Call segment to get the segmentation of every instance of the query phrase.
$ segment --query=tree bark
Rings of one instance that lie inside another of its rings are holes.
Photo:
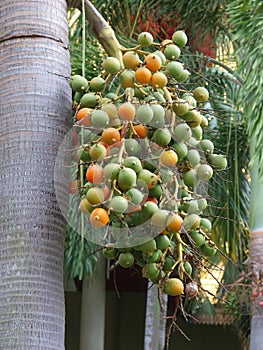
[[[104,348],[105,313],[106,289],[105,272],[105,258],[101,256],[98,260],[97,265],[98,274],[94,278],[92,281],[88,282],[84,277],[82,291],[81,316],[80,343],[80,350],[91,350],[89,349],[103,350]]]
[[[159,302],[158,293],[158,286],[150,282],[148,283],[147,298],[146,306],[145,325],[144,350],[163,350],[165,345],[166,325],[166,321],[164,317],[166,316],[167,302],[167,295],[163,294],[161,302],[162,302],[163,312],[161,310]]]
[[[253,275],[252,288],[256,290],[260,295],[251,302],[251,327],[250,346],[250,350],[263,350],[263,300],[262,296],[263,286],[263,253],[262,255],[263,247],[263,230],[261,231],[253,231],[252,233],[250,251],[251,260],[253,271]]]
[[[250,259],[253,272],[252,285],[252,290],[257,292],[258,294],[257,298],[252,298],[251,307],[251,327],[250,346],[250,350],[263,350],[263,253],[263,213],[262,209],[263,187],[263,179],[258,177],[258,164],[254,164],[251,171],[251,187],[250,210],[251,243],[250,244]],[[252,151],[254,146],[254,142],[252,142]]]
[[[1,161],[0,186],[0,348],[7,350],[45,350],[64,350],[64,302],[63,279],[63,259],[65,224],[56,202],[53,177],[56,154],[65,133],[70,126],[71,92],[68,82],[70,71],[68,44],[67,7],[65,0],[49,0],[40,2],[32,0],[22,1],[0,1],[0,157]]]

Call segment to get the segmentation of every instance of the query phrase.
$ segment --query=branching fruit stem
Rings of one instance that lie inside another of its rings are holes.
[[[120,62],[123,67],[122,57],[121,46],[115,35],[114,31],[107,21],[106,21],[89,0],[85,0],[84,3],[86,19],[88,22],[95,36],[104,49],[108,56],[116,57]],[[82,0],[68,0],[68,4],[70,7],[74,7],[82,10]]]

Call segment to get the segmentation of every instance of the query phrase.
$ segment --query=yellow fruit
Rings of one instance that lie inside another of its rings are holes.
[[[162,154],[160,158],[162,164],[170,168],[171,168],[177,163],[178,159],[178,157],[176,153],[172,150],[165,150]]]
[[[133,51],[127,51],[123,56],[123,63],[125,67],[125,68],[134,70],[139,65],[140,61],[139,57],[137,53]]]
[[[94,205],[102,203],[104,200],[104,193],[102,189],[94,187],[89,189],[86,195],[86,197],[90,204]]]
[[[184,293],[184,286],[181,280],[177,278],[169,278],[165,284],[164,289],[164,291],[165,293],[171,296],[178,296]]]

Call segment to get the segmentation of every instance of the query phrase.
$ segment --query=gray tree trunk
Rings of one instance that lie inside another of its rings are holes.
[[[7,350],[64,350],[64,302],[63,279],[63,252],[65,224],[56,202],[53,182],[55,157],[61,142],[70,124],[71,93],[67,78],[70,74],[68,43],[67,6],[65,0],[32,1],[0,0],[0,160],[1,164],[0,177],[0,349]]]
[[[154,284],[153,286],[151,282],[148,282],[147,299],[146,304],[145,327],[144,346],[144,350],[163,350],[165,345],[166,323],[166,318],[165,320],[167,305],[167,295],[163,294],[162,299],[163,314],[161,311],[158,295],[158,286]]]
[[[98,260],[97,267],[98,272],[92,281],[88,282],[86,278],[84,278],[82,291],[81,314],[80,342],[80,350],[89,350],[93,349],[100,350],[104,350],[104,341],[105,319],[105,311],[106,291],[105,268],[105,258],[101,256]]]
[[[250,225],[251,229],[250,258],[253,271],[253,277],[252,286],[253,290],[257,290],[259,294],[251,303],[251,329],[250,350],[263,350],[263,278],[263,213],[262,209],[263,187],[263,179],[258,179],[258,168],[256,163],[253,167],[251,174],[251,200],[250,198],[251,205],[250,209],[251,221]]]

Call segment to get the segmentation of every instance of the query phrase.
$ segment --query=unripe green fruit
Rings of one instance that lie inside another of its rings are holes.
[[[158,50],[153,53],[157,55],[160,57],[163,67],[166,63],[166,58],[162,51]]]
[[[201,253],[206,256],[209,257],[210,257],[216,254],[216,250],[213,245],[212,247],[209,243],[210,242],[205,242],[200,248]]]
[[[89,182],[87,182],[84,184],[83,193],[84,194],[86,194],[87,193],[89,189],[93,187],[93,184]]]
[[[134,85],[135,79],[135,75],[134,71],[126,70],[124,70],[120,75],[119,77],[120,83],[124,89],[125,89],[129,87],[133,87]]]
[[[125,219],[128,226],[131,227],[135,227],[142,223],[143,223],[142,216],[141,218],[141,213],[140,211],[136,211],[134,212]]]
[[[164,97],[160,92],[156,91],[153,93],[155,99],[157,99],[155,100],[159,102],[157,103],[165,103],[166,101]]]
[[[195,138],[199,141],[203,140],[202,139],[203,134],[203,130],[201,126],[201,123],[200,125],[196,126],[198,127],[192,128],[192,133]]]
[[[169,130],[167,129],[158,129],[160,130],[156,130],[153,135],[153,141],[158,145],[162,147],[168,145],[170,143],[171,139],[171,135]]]
[[[109,205],[109,209],[111,210],[119,213],[123,213],[127,211],[128,207],[128,200],[121,196],[114,196],[110,201]]]
[[[183,69],[181,73],[176,79],[178,82],[182,82],[186,81],[189,77],[191,73],[186,69]]]
[[[100,92],[104,89],[105,85],[105,80],[103,78],[99,77],[95,77],[91,79],[90,83],[90,87],[92,91],[96,92]]]
[[[196,230],[196,231],[191,232],[191,237],[194,242],[195,242],[198,247],[200,247],[205,243],[205,239],[204,235],[203,235]]]
[[[125,191],[135,186],[136,184],[136,172],[132,169],[128,168],[124,168],[120,170],[118,174],[118,186],[121,190]]]
[[[192,134],[191,129],[189,126],[184,123],[183,124],[179,124],[175,126],[174,131],[174,136],[175,140],[180,142],[181,141],[188,141],[190,138]]]
[[[183,264],[185,272],[190,276],[191,276],[192,272],[192,268],[191,264],[187,261],[185,263],[184,261],[184,266]]]
[[[155,198],[159,198],[161,197],[163,192],[162,187],[158,184],[152,188],[149,189],[149,196]]]
[[[151,280],[152,280],[158,277],[159,273],[160,272],[156,263],[148,263],[143,267],[142,272],[143,277],[145,277]]]
[[[153,117],[151,122],[150,125],[154,126],[159,127],[159,128],[164,126],[165,120],[165,111],[163,107],[159,104],[151,104],[150,107],[152,109],[153,113]]]
[[[196,214],[188,214],[184,219],[184,220],[183,224],[186,231],[190,231],[196,229],[198,226],[199,228],[201,218]]]
[[[125,52],[122,58],[123,62],[125,68],[133,70],[137,68],[139,65],[141,61],[137,53],[138,52],[132,51],[129,51]]]
[[[162,115],[154,115],[150,123],[148,124],[154,128],[159,129],[159,128],[163,128],[165,126],[166,120],[165,122],[165,117]]]
[[[188,102],[182,99],[178,99],[174,101],[173,106],[173,111],[177,114],[175,115],[181,116],[185,115],[189,110],[189,106]]]
[[[152,37],[151,33],[147,32],[144,32],[140,33],[138,37],[138,41],[139,45],[143,46],[141,47],[146,47],[152,44],[153,42],[153,35]]]
[[[138,174],[138,180],[141,180],[145,182],[148,188],[152,188],[153,187],[157,184],[158,180],[157,175],[153,173],[146,169],[142,169]]]
[[[99,97],[93,93],[87,93],[83,95],[80,101],[81,105],[81,107],[92,108],[93,108],[97,105]]]
[[[91,213],[94,208],[92,206],[87,199],[88,198],[82,198],[79,204],[78,210],[79,210],[84,214],[86,214]]]
[[[139,143],[134,139],[126,139],[125,142],[125,149],[129,156],[131,156],[139,154],[141,150],[141,147]]]
[[[166,228],[169,215],[169,211],[163,209],[159,209],[152,215],[151,220],[152,224],[156,226],[159,230],[160,231],[162,231]],[[159,247],[158,249],[160,249]]]
[[[133,169],[136,173],[138,173],[143,169],[142,166],[140,159],[134,156],[129,156],[131,157],[127,157],[124,161],[124,165],[125,167]]]
[[[143,91],[147,94],[149,94],[149,89],[147,87],[143,87],[140,89],[139,89],[136,87],[135,86],[134,92],[134,96],[140,100],[144,100],[145,102],[145,96],[142,91]]]
[[[106,179],[112,180],[116,179],[120,170],[120,166],[118,164],[114,163],[108,163],[104,168],[104,175]]]
[[[188,153],[188,149],[185,143],[181,142],[177,142],[172,145],[174,146],[172,146],[178,156],[179,161],[186,157],[187,153]]]
[[[193,90],[193,94],[194,98],[198,101],[196,102],[203,102],[207,101],[209,97],[209,93],[207,89],[204,87],[198,87]]]
[[[181,53],[181,52],[180,48],[176,45],[167,45],[164,50],[164,54],[167,59],[170,60],[177,60],[179,57]]]
[[[83,95],[82,92],[75,92],[74,97],[74,102],[80,103],[80,101]]]
[[[183,117],[183,118],[191,128],[195,128],[201,124],[202,120],[202,116],[199,111],[195,110],[197,109],[191,109],[193,110],[189,110]]]
[[[83,151],[83,149],[79,149],[77,152],[77,154],[79,157],[81,161],[86,162],[90,161],[91,159],[91,157],[88,151],[84,149]]]
[[[167,64],[167,70],[170,75],[177,80],[178,79],[180,79],[180,77],[183,73],[184,68],[182,64],[183,63],[181,63],[177,61],[172,61]]]
[[[156,243],[154,239],[152,239],[148,241],[139,245],[139,249],[143,252],[149,254],[153,254],[156,249]]]
[[[201,218],[200,223],[200,227],[205,233],[209,233],[210,232],[212,228],[212,224],[210,220],[206,218]]]
[[[85,91],[88,87],[88,83],[87,79],[79,75],[75,75],[71,77],[71,84],[70,82],[73,91],[76,92],[81,92]]]
[[[95,205],[103,202],[104,200],[104,193],[102,189],[100,188],[94,187],[89,189],[86,194],[86,197],[90,204]]]
[[[129,200],[135,205],[137,205],[141,203],[144,197],[144,196],[142,192],[135,188],[133,188],[129,189],[126,193],[126,195],[128,199]]]
[[[201,198],[197,200],[198,204],[199,211],[201,212],[205,210],[207,206],[207,200],[205,198]]]
[[[107,113],[105,111],[101,110],[96,110],[92,112],[91,117],[91,123],[93,127],[98,128],[104,128],[108,126],[109,124],[109,117]]]
[[[111,247],[104,247],[102,251],[103,255],[106,259],[110,259],[111,260],[116,258],[117,254],[117,250],[115,248]]]
[[[189,138],[188,142],[187,142],[189,147],[196,148],[198,148],[199,142],[196,138],[192,136],[192,137]]]
[[[136,111],[136,120],[141,123],[147,124],[152,120],[153,116],[153,111],[150,107],[149,104],[144,104],[139,106]]]
[[[103,62],[103,67],[106,71],[108,73],[115,74],[120,71],[121,67],[120,63],[118,59],[114,57],[107,57]]]
[[[175,31],[172,36],[172,40],[176,46],[181,47],[185,46],[188,40],[188,38],[185,32],[181,30],[177,30],[179,31]]]
[[[109,104],[111,100],[109,98],[105,97],[104,97],[100,99],[99,98],[98,105],[98,106],[102,107],[101,106]]]
[[[134,256],[129,252],[124,252],[119,255],[118,260],[119,265],[123,267],[123,268],[127,268],[131,267],[134,263]]]
[[[200,125],[203,129],[207,127],[209,123],[208,120],[208,118],[206,116],[202,115],[202,121]]]
[[[105,158],[107,151],[105,147],[101,144],[99,143],[97,143],[90,147],[89,153],[92,159],[97,161],[102,160]]]
[[[188,94],[190,93],[187,93],[183,94],[181,98],[188,102],[189,105],[195,108],[197,106],[197,102],[193,96],[194,95]]]
[[[198,204],[196,200],[192,200],[188,202],[188,205],[186,211],[189,214],[198,214],[199,212]]]
[[[189,188],[193,189],[197,186],[199,182],[199,178],[197,177],[197,173],[195,169],[192,169],[188,171],[183,175],[183,180],[186,186],[191,187]]]
[[[155,212],[159,209],[157,204],[153,202],[150,201],[146,201],[142,207],[142,209],[141,213],[145,220],[147,220],[151,218]]]
[[[112,100],[116,98],[117,98],[117,94],[113,93],[109,92],[111,93],[108,93],[104,96]]]
[[[158,249],[162,251],[165,250],[170,246],[170,242],[169,238],[165,235],[160,235],[156,237],[155,238],[157,250]]]
[[[225,170],[227,166],[227,160],[225,156],[221,155],[211,154],[208,159],[212,166],[217,170]]]
[[[196,167],[195,166],[200,163],[200,155],[198,151],[194,149],[190,149],[187,154],[186,159],[188,160],[192,167]]]
[[[171,257],[167,256],[165,258],[164,267],[163,265],[163,270],[166,272],[170,270],[173,266],[175,263],[175,259]]]
[[[212,167],[207,164],[201,164],[197,169],[197,176],[200,180],[207,181],[212,178],[213,174],[213,170]]]
[[[161,250],[157,250],[155,251],[154,251],[152,255],[150,255],[146,253],[142,253],[142,256],[145,261],[145,262],[150,263],[154,263],[159,262],[162,256],[162,252]]]
[[[204,140],[201,140],[199,144],[201,148],[204,152],[206,154],[213,154],[214,149],[214,145],[212,141],[207,139],[202,139]]]

